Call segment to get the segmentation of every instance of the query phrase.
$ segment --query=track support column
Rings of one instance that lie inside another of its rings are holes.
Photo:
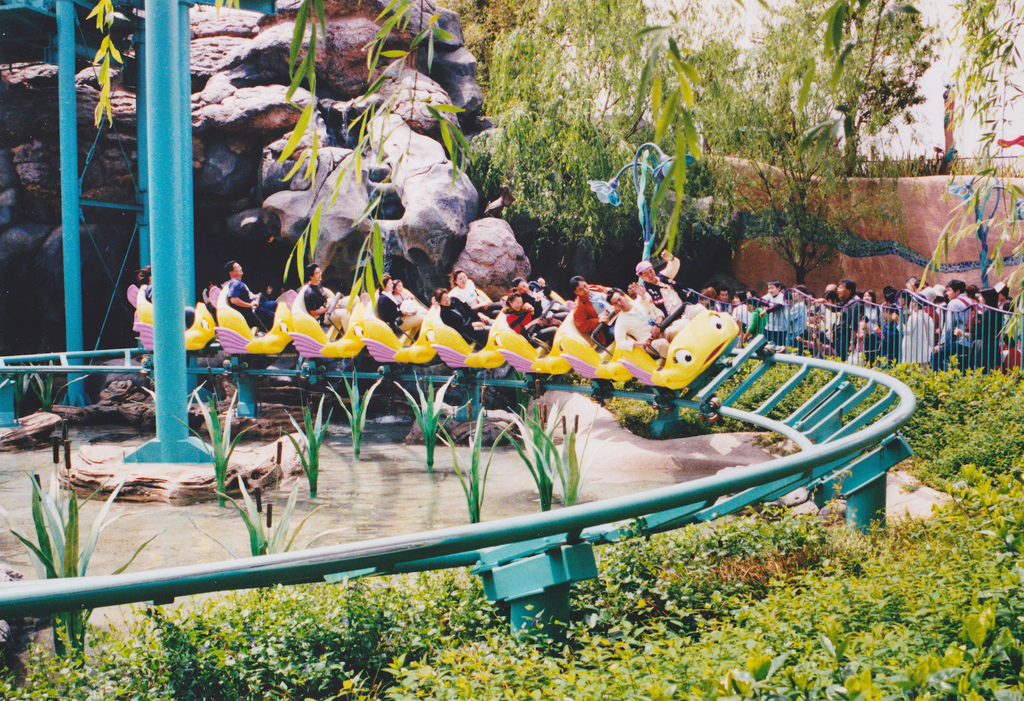
[[[510,621],[513,634],[525,630],[539,629],[543,634],[557,638],[562,636],[569,619],[570,608],[569,597],[571,582],[598,577],[592,544],[584,542],[568,545],[557,539],[542,539],[537,541],[500,547],[482,558],[481,564],[471,570],[482,577],[485,594],[490,601],[504,601],[510,605]]]
[[[17,427],[19,424],[15,403],[15,394],[14,389],[17,376],[2,376],[0,379],[0,428],[10,428]]]
[[[184,94],[181,72],[187,65],[189,43],[183,41],[182,22],[188,22],[188,6],[176,0],[145,0],[146,36],[147,47],[145,67],[148,150],[149,218],[152,250],[154,326],[161,331],[154,335],[154,377],[156,385],[156,438],[125,458],[126,462],[176,463],[202,463],[211,461],[210,454],[203,442],[189,435],[187,423],[188,387],[183,312],[193,291],[189,289],[193,275],[192,244],[184,239],[192,231],[193,197],[191,182],[192,154],[191,128],[185,129],[191,110],[191,102]]]
[[[65,348],[69,351],[84,350],[80,234],[80,200],[78,157],[77,113],[75,79],[75,10],[73,0],[56,0],[58,46],[58,101],[60,145],[62,246],[66,342]],[[89,404],[84,389],[84,376],[70,375],[67,390],[67,404],[79,407]]]
[[[883,472],[874,479],[856,490],[848,494],[847,501],[846,523],[863,533],[867,532],[873,524],[884,526],[885,522],[887,477],[888,472]]]

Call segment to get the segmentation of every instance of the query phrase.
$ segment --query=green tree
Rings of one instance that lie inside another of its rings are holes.
[[[642,35],[648,16],[641,0],[602,0],[592,3],[526,0],[520,15],[523,22],[496,42],[490,68],[488,111],[496,121],[496,128],[473,140],[476,161],[474,175],[485,196],[493,196],[501,185],[507,183],[516,199],[512,215],[528,222],[535,231],[534,250],[546,243],[587,240],[603,245],[618,241],[641,240],[635,209],[629,206],[615,208],[597,201],[587,183],[593,178],[610,178],[625,163],[632,160],[637,147],[653,136],[649,115],[638,117],[635,108],[640,93],[646,41]]]
[[[765,236],[765,243],[793,268],[797,283],[804,283],[808,273],[833,259],[838,248],[858,223],[891,218],[899,206],[893,188],[881,183],[876,187],[855,186],[850,177],[857,173],[866,140],[910,117],[909,109],[922,101],[917,82],[929,64],[933,49],[931,33],[914,15],[888,20],[880,8],[870,5],[857,31],[872,33],[872,41],[851,51],[835,93],[813,81],[828,60],[815,35],[819,16],[826,6],[821,0],[798,0],[767,19],[760,40],[748,49],[740,49],[728,36],[706,41],[694,59],[703,79],[695,111],[704,131],[720,185],[719,196],[740,210],[755,215],[748,220],[747,235]],[[853,125],[850,133],[833,133],[824,148],[802,149],[803,136],[835,111],[844,114],[843,124]]]

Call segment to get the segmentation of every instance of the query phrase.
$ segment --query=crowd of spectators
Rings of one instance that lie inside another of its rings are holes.
[[[855,282],[846,278],[828,286],[817,296],[801,284],[787,290],[777,281],[768,282],[766,294],[750,289],[732,291],[706,287],[700,294],[700,304],[730,313],[740,324],[745,341],[762,333],[776,347],[862,365],[877,363],[913,363],[944,371],[954,364],[958,369],[1005,370],[1020,367],[1021,357],[1014,335],[1006,333],[1007,318],[1014,312],[1006,283],[980,289],[959,280],[924,287],[918,278],[911,277],[900,290],[887,285],[880,296],[872,290],[859,290]]]

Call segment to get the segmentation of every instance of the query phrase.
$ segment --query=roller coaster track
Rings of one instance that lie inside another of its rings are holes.
[[[819,505],[839,495],[847,499],[847,523],[863,529],[884,517],[887,471],[912,453],[898,432],[916,408],[913,392],[898,380],[873,370],[815,358],[777,354],[760,338],[722,357],[686,389],[615,390],[610,382],[595,380],[588,385],[560,384],[545,376],[529,375],[522,379],[494,379],[467,369],[457,372],[457,382],[468,388],[478,385],[521,389],[531,393],[559,390],[589,394],[596,398],[627,397],[652,402],[665,414],[684,408],[734,419],[781,434],[799,449],[794,454],[697,480],[622,497],[542,513],[438,530],[246,559],[107,576],[18,582],[0,588],[0,619],[141,602],[169,603],[178,597],[211,592],[468,566],[483,578],[487,598],[509,602],[513,626],[568,620],[570,583],[597,575],[594,546],[710,521],[805,486]],[[0,358],[0,384],[24,373],[147,372],[147,368],[129,363],[138,350],[113,351]],[[312,379],[351,377],[301,360],[296,370],[241,368],[236,364],[221,368],[190,368],[192,374],[313,375]],[[736,407],[749,404],[759,380],[776,365],[793,371],[779,388],[750,411]],[[394,364],[359,376],[415,380]],[[798,390],[809,397],[791,412],[783,412],[783,400]],[[89,365],[87,361],[123,357],[123,365]],[[824,374],[830,378],[815,391]]]

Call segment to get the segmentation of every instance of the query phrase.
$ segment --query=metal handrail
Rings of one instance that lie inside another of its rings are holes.
[[[464,566],[477,562],[483,549],[565,534],[578,534],[576,540],[598,543],[614,540],[614,523],[693,505],[712,504],[721,497],[805,474],[809,481],[813,468],[835,464],[832,475],[845,469],[848,460],[889,440],[908,421],[917,403],[911,389],[896,379],[872,370],[814,358],[776,355],[761,361],[799,366],[862,378],[889,389],[899,399],[889,413],[857,432],[817,444],[806,443],[799,453],[689,482],[549,512],[427,532],[367,540],[348,544],[228,561],[109,576],[17,582],[0,588],[0,619],[141,602],[169,603],[177,597],[209,592],[321,581],[326,577],[367,571],[378,574]],[[778,431],[783,424],[756,413],[723,406],[721,415]],[[676,399],[676,406],[695,406],[691,400]]]

